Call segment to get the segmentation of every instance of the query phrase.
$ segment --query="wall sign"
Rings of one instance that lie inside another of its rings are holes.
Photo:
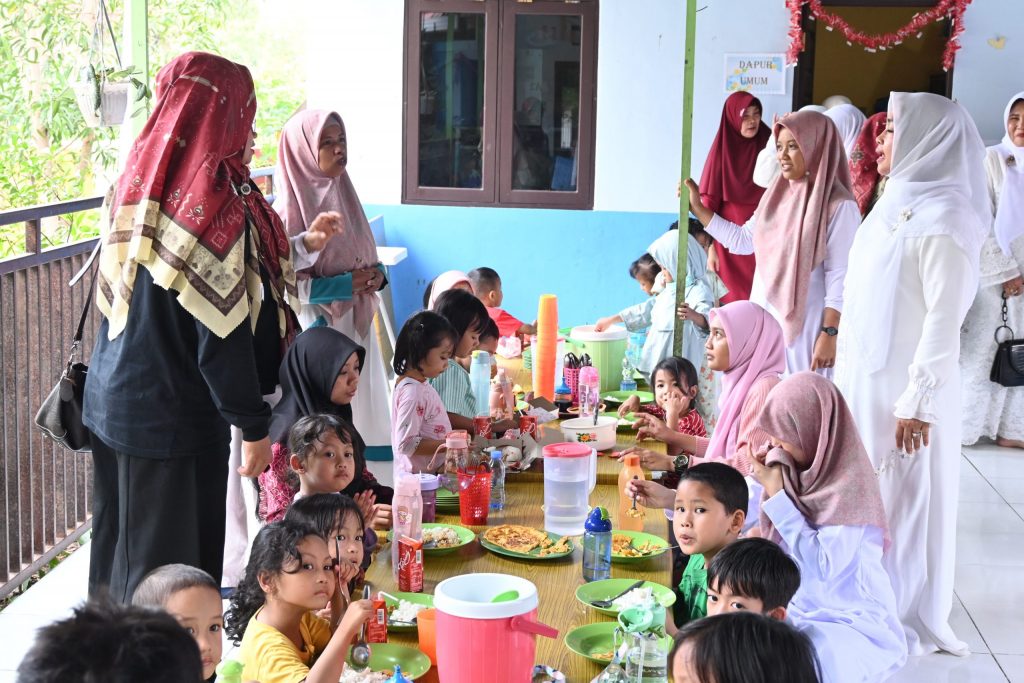
[[[785,55],[781,53],[728,53],[724,55],[725,75],[725,92],[747,91],[754,94],[771,95],[782,95],[786,94]]]

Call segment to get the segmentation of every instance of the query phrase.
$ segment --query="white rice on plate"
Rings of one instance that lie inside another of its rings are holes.
[[[384,683],[391,675],[390,673],[373,671],[369,669],[359,672],[352,669],[346,664],[341,676],[339,683]]]
[[[653,591],[650,587],[638,587],[613,601],[611,605],[621,611],[627,609],[634,607],[641,607],[655,604],[656,600],[654,596]]]
[[[426,609],[426,605],[415,604],[403,599],[401,599],[397,607],[390,613],[389,617],[392,622],[414,623],[420,610]]]
[[[434,548],[446,548],[458,545],[460,541],[458,534],[452,529],[448,527],[434,527],[436,528],[424,529],[422,533],[422,538],[424,545]]]

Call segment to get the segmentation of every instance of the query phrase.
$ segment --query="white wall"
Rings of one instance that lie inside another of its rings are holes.
[[[675,191],[680,169],[685,0],[602,0],[600,8],[595,209],[630,211],[679,211]],[[788,46],[788,13],[782,0],[736,0],[697,3],[705,8],[697,13],[691,173],[697,179],[719,124],[724,98],[724,54],[734,52],[785,52]],[[788,70],[786,95],[761,97],[768,123],[773,113],[787,113],[792,107],[792,70]]]
[[[309,107],[337,110],[344,119],[348,136],[349,168],[363,203],[398,204],[401,200],[402,159],[404,0],[303,0],[298,6],[308,19],[307,70],[307,98]]]
[[[599,11],[595,210],[614,211],[671,212],[679,210],[674,190],[679,175],[680,155],[684,24],[684,0],[602,0]],[[350,169],[364,203],[398,204],[401,196],[404,0],[306,0],[299,4],[308,19],[307,72],[309,106],[339,110],[345,121],[349,136]],[[698,176],[718,125],[725,93],[723,86],[723,55],[727,52],[784,52],[787,45],[787,13],[781,0],[732,0],[709,3],[698,15],[693,141],[693,175]],[[792,95],[762,97],[767,120],[775,112],[788,112]]]
[[[957,54],[954,72],[953,97],[965,106],[972,115],[982,135],[989,144],[997,142],[1005,132],[1002,116],[1006,103],[1014,94],[1024,90],[1024,3],[1020,0],[976,0],[968,7],[964,20],[965,30],[961,37],[962,48]],[[1000,51],[986,42],[1000,36],[1006,37],[1005,47]]]

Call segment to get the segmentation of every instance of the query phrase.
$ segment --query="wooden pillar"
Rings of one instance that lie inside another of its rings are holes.
[[[693,93],[695,48],[695,30],[697,6],[697,0],[686,0],[682,121],[682,140],[680,181],[690,178],[691,168]],[[688,242],[689,195],[685,187],[680,186],[678,233],[679,244],[677,261],[676,294],[676,309],[685,302]],[[673,349],[674,355],[681,356],[683,343],[683,323],[677,316],[675,323]]]

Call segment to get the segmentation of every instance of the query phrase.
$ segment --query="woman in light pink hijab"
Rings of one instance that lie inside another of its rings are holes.
[[[315,266],[299,273],[299,294],[302,305],[299,317],[303,327],[326,325],[341,332],[367,350],[358,390],[352,404],[356,429],[365,441],[372,460],[373,447],[390,445],[390,390],[378,340],[372,324],[379,300],[376,292],[388,283],[377,257],[375,240],[347,169],[347,138],[343,121],[337,113],[323,110],[306,110],[295,115],[282,128],[274,186],[276,196],[274,208],[281,216],[289,235],[301,232],[323,213],[340,214],[344,231],[321,254]],[[379,474],[390,476],[391,467]]]
[[[733,224],[710,211],[702,204],[695,184],[687,180],[692,212],[706,227],[707,232],[735,253],[754,253],[757,261],[751,300],[767,309],[781,324],[786,342],[786,372],[813,370],[829,375],[834,364],[848,253],[861,217],[854,198],[843,141],[831,119],[816,112],[804,111],[784,116],[775,126],[776,147],[781,172],[764,194],[753,217],[743,226]]]
[[[746,476],[752,471],[747,449],[759,454],[768,448],[769,437],[756,423],[770,391],[781,381],[780,376],[785,370],[785,350],[782,331],[777,321],[759,305],[749,301],[736,301],[709,312],[710,333],[705,347],[709,368],[721,374],[722,392],[719,404],[719,420],[711,439],[682,434],[669,429],[652,415],[637,414],[638,423],[645,434],[674,446],[688,455],[680,456],[669,468],[663,459],[670,457],[644,449],[634,449],[641,455],[641,465],[650,470],[690,467],[703,462],[715,461],[728,463]],[[675,494],[651,481],[637,483],[637,489],[645,498],[641,504],[670,508]],[[756,512],[758,499],[751,500],[751,513]],[[751,523],[757,515],[751,514]]]

